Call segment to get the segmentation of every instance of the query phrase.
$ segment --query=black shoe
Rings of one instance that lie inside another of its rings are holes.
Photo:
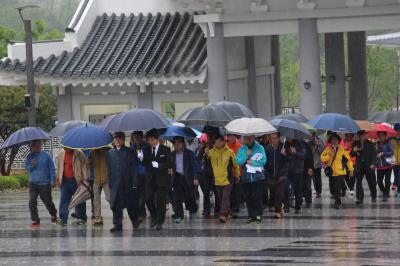
[[[251,218],[248,218],[247,223],[248,224],[255,222],[255,219]]]
[[[371,202],[374,203],[376,203],[376,198],[371,198]]]
[[[334,209],[340,209],[340,204],[336,203],[335,205],[334,203]]]
[[[300,214],[301,210],[299,209],[295,209],[295,214]]]
[[[362,205],[363,204],[363,200],[356,200],[356,205]]]
[[[155,228],[155,229],[159,231],[160,230],[162,230],[162,225],[161,224],[157,224]]]
[[[110,229],[110,232],[117,232],[122,231],[122,225],[118,225],[114,226],[114,227]]]
[[[71,213],[71,217],[77,219],[79,219],[79,217],[77,213]]]
[[[157,225],[156,221],[152,220],[151,223],[151,228],[157,227],[155,226]]]
[[[288,207],[284,207],[284,213],[287,213],[285,214],[290,213],[290,208]]]

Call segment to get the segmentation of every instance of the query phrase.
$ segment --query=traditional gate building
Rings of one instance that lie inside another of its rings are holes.
[[[299,81],[301,90],[301,111],[308,117],[322,112],[319,37],[325,37],[325,60],[327,91],[326,110],[332,112],[346,113],[346,79],[349,83],[349,111],[351,116],[357,119],[365,119],[367,115],[368,88],[366,66],[366,30],[398,29],[400,20],[400,0],[184,0],[82,0],[65,32],[64,40],[37,42],[33,45],[35,81],[39,84],[51,84],[57,97],[59,121],[79,119],[97,122],[106,115],[137,107],[152,108],[170,117],[175,117],[188,107],[226,99],[243,103],[248,106],[260,117],[269,117],[281,111],[279,35],[293,33],[299,34],[301,77]],[[0,66],[0,84],[7,85],[25,84],[25,50],[24,43],[9,44],[7,58],[2,59]],[[348,35],[348,72],[345,71],[344,32]]]

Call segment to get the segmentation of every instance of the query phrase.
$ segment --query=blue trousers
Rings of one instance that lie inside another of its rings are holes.
[[[63,178],[63,182],[60,189],[61,196],[60,197],[59,214],[60,218],[63,222],[67,222],[69,214],[68,206],[69,206],[72,197],[77,189],[77,184],[75,179],[69,180],[65,178]],[[75,211],[79,218],[85,220],[87,220],[86,211],[86,203],[83,203],[76,206]]]

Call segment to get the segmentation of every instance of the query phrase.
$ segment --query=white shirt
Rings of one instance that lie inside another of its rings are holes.
[[[152,149],[152,154],[154,149],[154,155],[156,158],[160,144],[159,143],[154,147]]]

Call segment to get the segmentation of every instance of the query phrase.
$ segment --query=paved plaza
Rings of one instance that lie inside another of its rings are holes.
[[[150,220],[146,220],[139,230],[133,231],[128,219],[124,219],[124,229],[122,233],[111,234],[111,213],[103,200],[105,223],[104,228],[94,227],[89,223],[84,226],[75,225],[70,218],[68,228],[51,224],[43,205],[38,203],[42,220],[40,228],[34,230],[30,228],[29,211],[27,205],[28,193],[0,193],[0,264],[5,265],[125,265],[310,265],[400,265],[400,212],[400,199],[391,196],[389,203],[370,203],[369,198],[366,199],[363,207],[356,206],[353,199],[346,198],[343,209],[336,211],[332,209],[327,190],[323,199],[314,201],[312,208],[303,210],[299,215],[291,214],[280,220],[271,219],[272,214],[266,211],[262,224],[246,224],[246,216],[243,208],[240,218],[221,224],[216,219],[189,218],[182,224],[176,224],[168,217],[163,232],[150,229]],[[58,204],[58,193],[53,193]]]

